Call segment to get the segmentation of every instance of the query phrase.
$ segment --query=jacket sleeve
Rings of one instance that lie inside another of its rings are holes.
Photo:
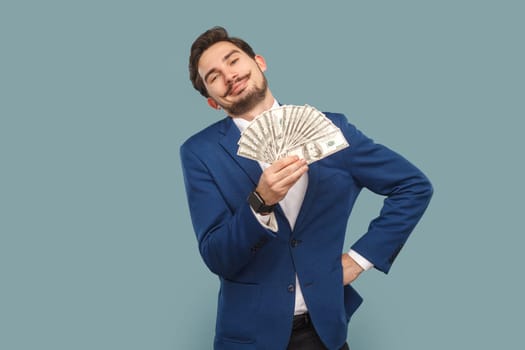
[[[383,206],[378,217],[371,221],[367,231],[351,248],[374,264],[375,268],[387,274],[394,260],[425,211],[433,194],[433,188],[429,180],[421,171],[399,154],[382,145],[377,144],[349,123],[343,115],[339,121],[340,128],[350,144],[347,160],[347,165],[352,176],[359,185],[385,197]]]
[[[219,186],[221,179],[217,179],[209,168],[207,162],[214,162],[213,156],[204,152],[196,153],[191,146],[185,144],[181,146],[180,153],[187,197],[193,226],[197,239],[200,253],[205,263],[212,272],[225,278],[234,279],[236,274],[253,259],[258,250],[270,239],[276,237],[275,233],[263,227],[257,220],[245,199],[237,201],[234,205],[227,202]],[[232,179],[222,179],[227,181]]]

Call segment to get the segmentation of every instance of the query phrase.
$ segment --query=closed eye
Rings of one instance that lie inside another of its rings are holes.
[[[215,80],[216,82],[216,80],[218,76],[218,74],[213,74],[209,79],[209,83],[213,83]]]

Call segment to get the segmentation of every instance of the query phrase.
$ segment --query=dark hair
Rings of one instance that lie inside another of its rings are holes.
[[[255,53],[248,43],[241,39],[234,37],[230,37],[226,30],[223,27],[217,26],[208,30],[199,36],[192,44],[189,60],[189,69],[190,79],[194,88],[200,92],[205,97],[210,97],[198,72],[198,64],[203,52],[216,43],[223,41],[230,42],[239,48],[252,58],[256,57]]]

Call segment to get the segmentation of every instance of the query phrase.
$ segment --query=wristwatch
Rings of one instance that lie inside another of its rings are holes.
[[[272,213],[275,207],[275,203],[274,205],[266,205],[265,201],[263,199],[256,190],[253,190],[249,195],[247,199],[248,202],[251,207],[256,213],[263,214],[268,214]]]

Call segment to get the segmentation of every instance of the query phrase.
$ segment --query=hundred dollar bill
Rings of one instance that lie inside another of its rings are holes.
[[[287,152],[287,156],[295,155],[306,160],[308,164],[310,164],[318,160],[322,159],[347,147],[349,147],[349,144],[341,131],[338,129],[319,138],[313,139],[296,148],[291,149]]]
[[[237,154],[246,158],[253,159],[251,160],[259,161],[267,163],[270,163],[269,158],[262,154],[258,151],[254,151],[253,149],[243,146],[241,146],[238,151]]]
[[[268,110],[262,113],[253,120],[241,134],[238,144],[238,155],[266,163],[271,163],[288,155],[295,154],[306,159],[310,163],[316,160],[321,159],[348,146],[347,142],[337,126],[321,112],[309,105],[300,106],[290,105],[285,105]]]

